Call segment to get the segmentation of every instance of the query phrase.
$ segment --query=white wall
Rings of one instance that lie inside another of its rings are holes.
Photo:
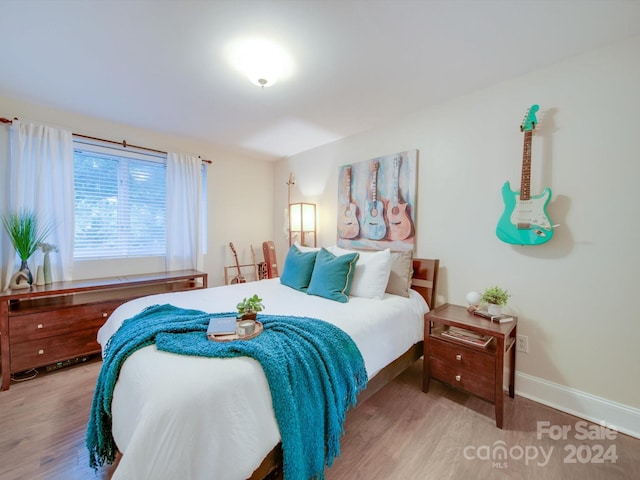
[[[167,135],[69,112],[57,110],[9,98],[0,97],[0,116],[43,123],[69,129],[73,132],[118,141],[125,139],[127,143],[167,151],[173,151],[194,154],[213,161],[208,167],[208,237],[205,270],[209,275],[209,286],[222,285],[224,265],[234,265],[233,257],[228,245],[232,241],[238,252],[240,263],[252,263],[250,244],[254,245],[258,259],[262,260],[261,243],[273,237],[273,163],[225,151],[214,145],[188,138]],[[77,262],[74,266],[74,279],[164,271],[164,257],[135,261],[127,260],[103,262]],[[172,121],[171,115],[167,115],[168,121]]]
[[[519,333],[529,336],[529,353],[517,355],[517,372],[567,388],[635,408],[640,407],[640,347],[640,322],[635,295],[639,285],[640,203],[636,196],[640,165],[637,137],[640,114],[640,37],[554,65],[396,121],[385,127],[330,144],[278,162],[274,176],[275,206],[277,213],[286,206],[286,180],[290,171],[299,179],[293,200],[317,201],[320,209],[320,245],[335,244],[339,166],[414,148],[419,150],[416,256],[442,259],[438,301],[463,304],[466,292],[498,284],[512,292],[509,308],[519,316]],[[548,185],[554,192],[548,211],[553,222],[560,224],[549,244],[533,247],[510,246],[496,239],[495,227],[503,208],[500,190],[506,179],[519,189],[523,137],[518,128],[528,107],[537,102],[539,123],[533,141],[531,192],[535,195]],[[280,232],[283,222],[276,214],[274,227],[282,266],[287,244]]]

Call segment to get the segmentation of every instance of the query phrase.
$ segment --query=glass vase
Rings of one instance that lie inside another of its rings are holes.
[[[20,271],[26,271],[28,278],[28,284],[32,286],[33,280],[33,278],[28,266],[27,261],[28,260],[22,260],[21,262]]]
[[[52,276],[49,252],[46,252],[44,255],[43,271],[44,275],[44,283],[47,284],[51,284],[52,282]]]

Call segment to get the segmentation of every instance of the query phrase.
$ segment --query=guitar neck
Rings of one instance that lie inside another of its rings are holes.
[[[234,256],[234,258],[238,274],[239,277],[241,274],[240,266],[238,260],[236,251],[234,246],[231,242],[229,245],[231,249]]]
[[[525,201],[530,199],[531,159],[532,130],[524,131],[523,159],[522,162],[520,200]]]
[[[351,167],[346,167],[344,170],[343,181],[344,179],[344,194],[346,201],[346,203],[351,203],[351,187],[350,189],[351,181]]]
[[[399,202],[399,172],[400,162],[398,158],[395,158],[394,161],[393,196],[394,201],[396,206]]]
[[[376,203],[377,199],[377,177],[379,164],[376,161],[373,165],[372,170],[371,194],[372,203]]]

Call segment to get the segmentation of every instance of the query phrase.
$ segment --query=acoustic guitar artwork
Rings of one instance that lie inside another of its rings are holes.
[[[401,203],[399,195],[399,174],[401,159],[401,155],[395,155],[393,161],[393,196],[387,207],[387,216],[389,228],[389,236],[390,240],[403,240],[409,237],[412,232],[412,226],[411,219],[407,211],[407,203]]]
[[[370,193],[371,200],[367,202],[366,213],[363,224],[364,236],[369,239],[374,240],[380,240],[385,237],[387,229],[384,217],[384,207],[382,201],[378,200],[377,179],[379,165],[379,161],[373,161],[370,165],[369,169],[371,174]]]
[[[499,239],[506,243],[521,245],[539,245],[547,242],[553,237],[553,227],[546,211],[546,207],[551,197],[551,190],[547,186],[541,194],[534,196],[530,196],[531,162],[531,148],[532,134],[537,122],[535,115],[539,108],[537,104],[529,108],[520,129],[524,134],[524,139],[521,181],[521,191],[512,191],[508,181],[502,186],[502,195],[505,207],[504,211],[498,222],[496,233]]]
[[[356,238],[360,232],[360,228],[357,216],[357,207],[355,203],[353,203],[351,195],[351,176],[352,170],[351,166],[346,166],[343,170],[343,185],[345,202],[340,206],[341,211],[338,223],[338,234],[341,238],[348,239]]]

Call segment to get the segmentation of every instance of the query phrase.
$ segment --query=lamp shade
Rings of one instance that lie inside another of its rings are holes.
[[[293,244],[295,238],[297,237],[302,245],[309,245],[316,246],[316,205],[311,203],[293,203],[289,204],[289,233],[290,245]]]

